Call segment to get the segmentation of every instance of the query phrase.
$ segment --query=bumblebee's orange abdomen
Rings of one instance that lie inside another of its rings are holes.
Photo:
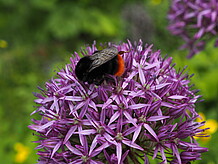
[[[113,75],[118,76],[122,76],[123,72],[124,74],[125,68],[125,64],[123,59],[121,55],[118,54],[117,56],[118,60],[118,67],[117,72]]]

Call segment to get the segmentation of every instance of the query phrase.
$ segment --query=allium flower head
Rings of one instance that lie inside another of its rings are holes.
[[[217,35],[218,31],[218,1],[216,0],[172,0],[172,2],[170,10],[168,16],[170,22],[169,29],[170,30],[172,34],[182,37],[185,42],[185,44],[180,48],[184,49],[188,49],[190,51],[188,56],[189,58],[196,54],[198,52],[203,50],[206,43],[208,41],[213,37],[216,37],[215,46],[216,47],[218,47],[218,39]]]
[[[198,128],[204,125],[204,122],[195,122],[195,119],[199,116],[195,110],[195,104],[200,96],[196,95],[196,91],[191,89],[189,78],[192,77],[182,72],[185,70],[176,72],[172,64],[172,58],[162,58],[159,51],[152,52],[152,46],[143,45],[142,41],[133,44],[129,42],[118,45],[109,43],[108,46],[114,46],[120,51],[125,51],[129,53],[123,54],[126,69],[122,77],[118,77],[110,76],[109,80],[104,81],[101,85],[97,86],[93,84],[83,83],[79,81],[75,75],[75,66],[80,58],[76,51],[71,59],[71,63],[66,65],[64,69],[57,73],[57,76],[45,85],[46,89],[40,94],[35,94],[37,98],[35,102],[39,105],[34,113],[41,114],[41,120],[33,120],[33,124],[28,127],[36,131],[40,139],[35,142],[39,143],[38,149],[39,163],[43,164],[48,163],[92,164],[103,163],[115,164],[128,163],[138,163],[142,161],[149,164],[148,155],[158,159],[164,163],[168,162],[181,164],[200,159],[201,153],[207,151],[207,148],[200,147],[193,137],[205,130]],[[95,43],[91,47],[86,47],[86,55],[92,55],[97,49]]]

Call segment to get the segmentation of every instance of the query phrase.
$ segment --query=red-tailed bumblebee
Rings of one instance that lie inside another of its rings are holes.
[[[110,75],[120,76],[124,73],[125,67],[124,61],[121,55],[122,54],[126,52],[124,51],[118,51],[117,48],[113,47],[109,47],[104,49],[100,51],[95,51],[92,55],[81,58],[77,64],[75,69],[75,73],[78,79],[84,82],[88,82],[90,84],[95,83],[93,84],[99,85],[104,81],[106,73],[107,74],[112,74]]]

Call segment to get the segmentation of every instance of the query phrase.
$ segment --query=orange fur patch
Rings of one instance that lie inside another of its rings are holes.
[[[116,73],[113,75],[118,76],[122,76],[123,72],[124,74],[125,68],[125,64],[123,59],[122,56],[118,54],[118,69]]]

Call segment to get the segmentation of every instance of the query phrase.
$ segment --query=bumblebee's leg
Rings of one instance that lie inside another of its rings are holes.
[[[89,84],[93,83],[97,85],[99,85],[103,82],[103,78],[104,72],[103,68],[99,67],[98,67],[94,69],[88,74],[88,82]]]
[[[92,78],[88,78],[87,80],[88,84],[92,84],[94,81],[94,79]]]
[[[95,79],[94,80],[94,84],[96,85],[100,85],[104,80],[104,78],[97,78]]]

